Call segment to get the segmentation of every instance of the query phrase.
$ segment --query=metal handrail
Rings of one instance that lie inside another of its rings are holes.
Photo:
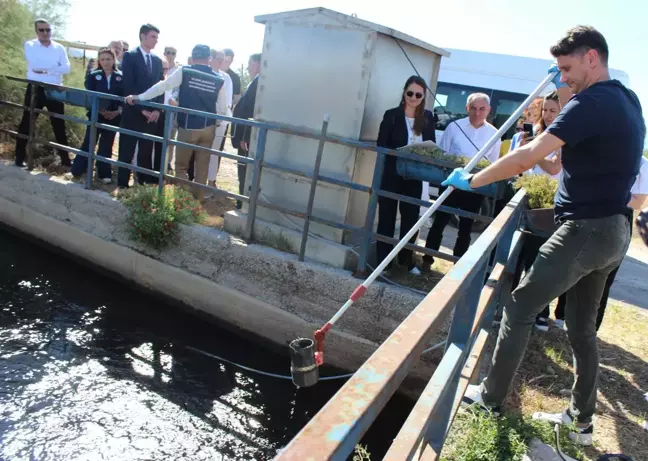
[[[269,130],[375,152],[377,156],[377,171],[387,155],[427,163],[443,168],[453,168],[456,164],[407,152],[380,147],[370,142],[355,140],[284,124],[248,120],[146,101],[137,102],[138,106],[175,113],[179,112],[251,127],[258,130],[256,151],[253,158],[241,156],[178,141],[170,138],[170,117],[165,118],[164,136],[138,132],[99,122],[98,117],[98,99],[104,99],[123,102],[123,97],[71,87],[32,81],[27,79],[9,76],[2,76],[9,80],[48,88],[85,94],[91,103],[90,119],[58,114],[35,108],[33,96],[29,106],[1,100],[0,105],[30,111],[30,132],[28,136],[27,159],[29,169],[33,168],[33,144],[42,144],[89,158],[85,188],[92,188],[93,165],[95,161],[149,175],[158,179],[158,185],[161,191],[165,180],[188,183],[187,181],[168,174],[146,169],[77,149],[35,137],[35,113],[86,125],[90,128],[91,142],[96,139],[97,129],[108,130],[163,144],[161,166],[166,167],[166,149],[168,145],[188,147],[250,165],[253,171],[250,195],[241,195],[210,186],[191,183],[192,187],[197,187],[218,195],[249,203],[247,221],[242,237],[252,239],[257,205],[274,209],[282,213],[362,235],[362,241],[357,262],[357,274],[363,274],[367,263],[369,247],[374,239],[394,243],[393,237],[375,234],[372,225],[356,226],[338,222],[313,214],[312,203],[303,210],[294,210],[258,199],[261,174],[264,167],[290,174],[295,174],[311,180],[314,188],[319,181],[355,190],[382,196],[430,208],[432,203],[380,189],[381,176],[376,174],[370,186],[317,173],[309,172],[264,161],[266,135]],[[443,206],[438,210],[489,223],[493,218],[449,207]],[[451,261],[458,260],[454,256],[409,243],[407,248]],[[305,260],[306,240],[313,234],[303,231],[306,225],[302,227],[302,239],[298,256],[301,261]],[[13,130],[0,127],[0,131],[17,137],[26,138]],[[377,201],[370,201],[368,213],[375,217]],[[319,149],[317,157],[322,157],[323,149]]]

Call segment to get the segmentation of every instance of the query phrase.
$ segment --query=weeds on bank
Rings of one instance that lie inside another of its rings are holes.
[[[203,222],[206,215],[199,202],[187,191],[177,186],[169,185],[164,186],[163,194],[159,194],[157,186],[151,185],[134,187],[120,194],[119,198],[129,211],[126,221],[130,236],[136,241],[144,244],[156,250],[161,250],[176,242],[178,237],[179,223],[188,225]]]
[[[528,450],[527,446],[532,439],[536,438],[554,447],[555,435],[551,424],[535,421],[517,414],[510,414],[498,417],[479,411],[470,409],[457,415],[447,440],[441,456],[441,461],[461,461],[522,460]],[[561,428],[560,435],[560,444],[563,452],[576,459],[583,460],[585,456],[580,449],[569,441],[567,428]]]

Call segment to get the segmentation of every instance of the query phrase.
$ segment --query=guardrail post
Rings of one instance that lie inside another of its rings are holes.
[[[87,128],[90,130],[89,135],[87,165],[85,187],[87,189],[92,189],[92,182],[94,166],[95,152],[97,133],[97,129],[96,125],[98,118],[99,97],[95,95],[92,95],[92,101],[90,119],[90,124]]]
[[[323,151],[326,142],[325,138],[327,133],[329,120],[329,115],[327,114],[324,118],[321,131],[321,137],[319,142],[317,154],[314,167],[306,213],[302,234],[299,256],[299,261],[304,261],[307,241],[308,236],[313,205],[319,173]]]
[[[449,333],[447,339],[444,354],[453,343],[463,349],[462,360],[462,365],[453,376],[446,387],[447,391],[442,398],[437,411],[437,420],[441,423],[431,426],[427,438],[428,443],[438,452],[441,450],[450,427],[450,419],[460,379],[460,372],[463,368],[463,364],[472,345],[471,334],[484,281],[485,276],[488,266],[487,258],[483,263],[483,267],[478,271],[463,298],[459,300],[455,308]]]
[[[496,250],[496,262],[502,264],[506,264],[508,259],[511,247],[513,236],[518,227],[519,221],[519,214],[515,214],[509,222],[502,236],[498,242]]]
[[[34,147],[35,129],[36,115],[34,109],[35,109],[36,93],[38,91],[39,85],[35,83],[30,83],[31,93],[30,92],[29,111],[29,129],[27,147],[27,166],[29,171],[32,171],[34,167],[34,160],[33,153]]]
[[[358,259],[355,276],[363,276],[366,272],[366,266],[373,233],[374,224],[378,201],[378,195],[381,185],[384,168],[386,154],[376,151],[376,162],[372,182],[370,196],[362,239]]]
[[[259,195],[263,160],[265,152],[267,133],[267,128],[260,128],[258,133],[257,146],[253,166],[253,170],[251,190],[249,198],[248,214],[243,238],[249,241],[252,239],[253,233],[254,223],[256,215],[258,195]]]
[[[166,111],[164,114],[164,124],[162,145],[162,149],[160,163],[160,175],[158,179],[158,192],[160,195],[163,193],[165,176],[167,168],[167,150],[168,140],[170,136],[170,132],[172,125],[172,117],[173,113]],[[154,150],[155,148],[155,142],[154,144]]]

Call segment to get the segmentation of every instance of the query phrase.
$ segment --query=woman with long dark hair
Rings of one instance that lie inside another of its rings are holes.
[[[96,69],[86,76],[85,84],[86,90],[105,93],[124,97],[124,92],[121,72],[117,69],[115,52],[110,48],[102,48],[98,53]],[[121,112],[121,102],[113,100],[100,99],[98,122],[116,126],[120,126]],[[97,155],[111,159],[114,140],[116,133],[111,131],[96,128],[96,141],[99,145]],[[78,178],[87,170],[88,158],[78,155],[74,159],[71,171],[73,177]],[[109,164],[97,161],[97,175],[104,184],[111,184],[111,168]],[[86,152],[90,152],[90,127],[88,125],[83,143],[80,149]],[[91,114],[88,110],[88,119]]]
[[[435,141],[435,126],[433,113],[425,109],[426,95],[426,82],[418,76],[411,76],[405,83],[399,106],[388,110],[384,114],[379,131],[377,145],[384,148],[397,149],[412,143],[430,140]],[[390,237],[394,236],[397,212],[399,209],[401,214],[400,238],[404,237],[417,221],[419,214],[420,206],[384,197],[378,197],[378,234]],[[398,175],[396,168],[396,157],[387,154],[382,177],[381,189],[394,193],[420,199],[422,191],[422,181],[406,179]],[[403,249],[398,255],[399,263],[407,268],[412,274],[420,274],[413,260],[412,250]],[[378,263],[382,262],[393,248],[391,244],[378,241],[377,246]],[[416,239],[416,235],[409,241],[413,243]]]

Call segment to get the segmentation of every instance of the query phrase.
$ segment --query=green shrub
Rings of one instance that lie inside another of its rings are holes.
[[[553,208],[554,204],[554,199],[558,186],[558,181],[546,175],[524,175],[515,181],[514,188],[517,190],[523,187],[527,193],[529,208],[533,209],[546,208]]]
[[[152,185],[134,187],[120,194],[119,198],[129,211],[126,222],[131,238],[156,250],[161,250],[177,242],[179,223],[188,225],[203,222],[207,215],[197,200],[187,191],[179,187],[171,185],[165,185],[163,194],[159,195],[157,186]]]
[[[411,152],[420,155],[448,162],[454,163],[459,167],[465,166],[473,159],[463,156],[459,156],[447,153],[439,147],[430,147],[416,146],[418,147],[406,148],[400,148],[400,150]],[[483,169],[490,165],[489,161],[482,158],[476,165],[476,169]]]

